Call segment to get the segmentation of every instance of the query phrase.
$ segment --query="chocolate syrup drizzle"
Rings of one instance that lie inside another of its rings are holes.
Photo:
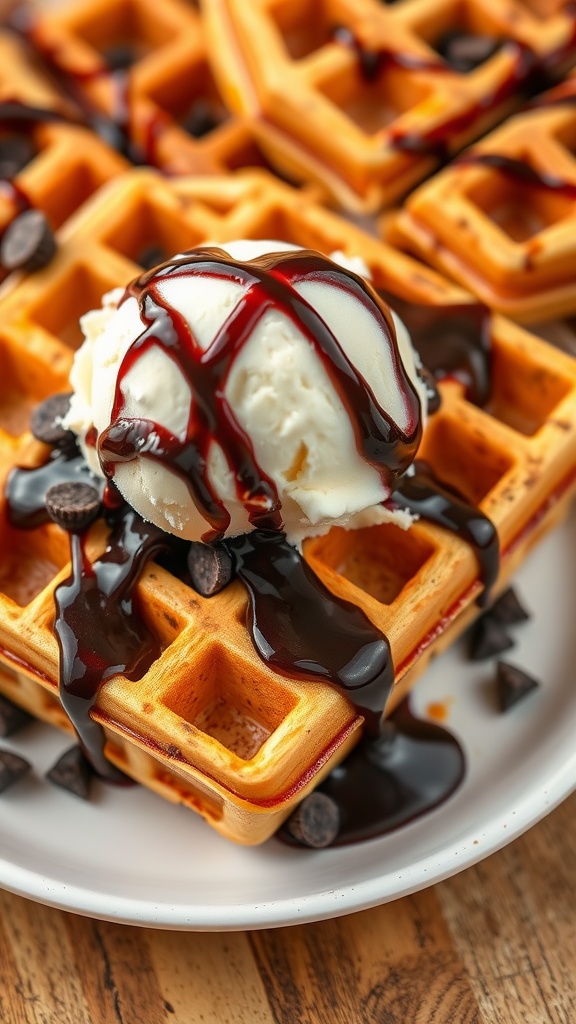
[[[427,370],[432,372],[436,380],[455,378],[464,385],[466,397],[476,405],[484,406],[490,398],[491,384],[491,312],[486,306],[478,302],[432,305],[407,301],[391,291],[379,288],[378,293],[395,311],[406,325],[413,344]]]
[[[113,426],[96,440],[110,478],[118,459],[134,458],[156,430],[159,447],[138,457],[163,458],[178,472],[192,475],[191,491],[212,527],[210,539],[219,538],[227,527],[227,514],[206,479],[206,453],[202,433],[218,439],[228,453],[242,454],[237,468],[238,494],[247,504],[258,528],[246,535],[224,540],[249,596],[248,625],[258,655],[287,676],[322,679],[343,691],[366,718],[366,734],[352,757],[323,783],[342,807],[344,827],[338,843],[379,834],[427,810],[452,792],[464,772],[463,754],[455,740],[438,726],[415,722],[405,710],[393,714],[397,737],[390,755],[390,725],[381,721],[394,675],[388,642],[357,607],[331,594],[281,532],[281,509],[272,485],[261,471],[248,441],[231,416],[221,396],[230,363],[267,307],[279,304],[315,346],[357,427],[358,448],[367,460],[381,468],[386,482],[395,488],[389,503],[419,512],[466,537],[483,557],[482,578],[488,587],[495,572],[496,546],[487,540],[485,517],[440,487],[427,466],[418,462],[411,477],[404,473],[420,434],[417,399],[410,383],[403,378],[411,430],[405,438],[378,407],[369,388],[348,363],[331,331],[292,287],[301,275],[330,272],[336,286],[348,288],[361,302],[376,301],[364,282],[313,253],[282,253],[234,268],[247,287],[240,312],[232,314],[207,351],[201,352],[186,323],[162,302],[156,285],[168,275],[202,273],[232,276],[231,260],[216,249],[188,255],[139,278],[125,293],[139,299],[144,331],[126,355],[118,380]],[[106,518],[111,528],[105,553],[92,563],[87,558],[84,534],[71,534],[72,573],[55,591],[56,631],[60,647],[60,698],[96,771],[116,782],[124,778],[104,757],[104,730],[89,715],[104,680],[119,672],[137,680],[161,653],[160,643],[139,612],[133,591],[147,559],[183,543],[144,521],[129,506],[108,502]],[[177,361],[193,387],[195,409],[185,442],[179,442],[148,421],[122,419],[121,382],[136,358],[151,344],[162,344]],[[13,525],[29,529],[46,521],[44,495],[51,484],[71,479],[95,479],[76,450],[54,451],[46,464],[34,470],[14,469],[8,483],[8,510]],[[385,340],[395,349],[393,325],[380,305]],[[418,754],[418,777],[412,778],[409,757]],[[419,777],[418,792],[405,793],[406,779],[415,784]]]
[[[443,527],[461,537],[474,549],[480,565],[480,578],[484,589],[477,600],[480,605],[488,603],[491,588],[497,578],[500,560],[499,541],[497,531],[488,517],[438,480],[430,466],[422,460],[417,460],[401,480],[398,488],[385,504],[393,510],[402,509]]]
[[[89,71],[62,67],[59,62],[58,47],[45,41],[35,21],[34,15],[22,5],[11,18],[6,27],[12,30],[29,50],[34,61],[49,78],[55,81],[61,91],[72,104],[76,113],[56,114],[56,118],[89,127],[109,145],[137,165],[155,163],[156,140],[159,126],[156,122],[167,118],[153,118],[145,133],[146,141],[144,146],[138,146],[131,136],[131,103],[130,98],[131,84],[129,68],[116,68],[109,66],[104,59],[98,67]],[[87,84],[102,79],[109,79],[113,97],[113,108],[109,115],[103,112],[89,99],[83,87]]]
[[[265,314],[274,307],[290,320],[315,349],[344,405],[354,429],[359,454],[378,471],[388,492],[413,459],[421,437],[419,400],[399,358],[393,322],[374,291],[362,279],[310,249],[275,253],[242,263],[233,260],[222,250],[214,248],[184,254],[133,281],[124,296],[137,298],[144,331],[126,353],[118,374],[110,425],[98,440],[98,452],[103,471],[112,479],[116,463],[140,457],[167,465],[186,482],[195,505],[212,528],[202,539],[213,542],[224,535],[231,518],[209,480],[207,468],[210,445],[218,442],[236,479],[236,497],[245,507],[252,527],[279,531],[282,527],[280,498],[273,482],[259,466],[251,442],[238,423],[224,393],[227,376],[234,359]],[[376,400],[370,388],[347,357],[332,331],[294,287],[302,278],[324,280],[360,301],[377,319],[390,352],[397,384],[404,402],[407,430],[403,433]],[[192,410],[185,439],[181,440],[153,421],[127,419],[123,414],[123,381],[135,362],[151,347],[160,345],[177,364],[192,391]],[[191,278],[197,275],[244,283],[246,291],[205,352],[200,346],[186,319],[163,300],[160,285],[168,278]]]
[[[16,468],[11,471],[7,483],[9,517],[12,524],[21,529],[31,529],[48,523],[50,519],[46,510],[46,493],[51,486],[67,483],[86,483],[96,488],[102,494],[104,487],[104,481],[92,473],[77,446],[73,445],[64,450],[53,449],[46,463],[31,470]]]
[[[527,45],[511,40],[503,39],[501,48],[511,53],[514,59],[509,73],[490,94],[479,99],[460,113],[426,130],[407,129],[393,125],[386,136],[386,144],[406,152],[432,156],[444,163],[454,151],[454,138],[467,131],[474,123],[491,111],[495,111],[515,94],[519,92],[528,97],[548,88],[558,80],[558,65],[564,58],[573,53],[576,45],[576,18],[567,39],[552,54],[542,57],[534,53]],[[333,38],[355,51],[361,76],[369,83],[376,82],[386,68],[391,66],[429,73],[454,75],[458,73],[441,57],[431,58],[394,52],[384,48],[373,49],[367,46],[348,27],[338,26],[333,33]]]
[[[258,655],[277,672],[291,676],[320,679],[330,683],[351,700],[365,719],[367,732],[374,736],[378,735],[384,710],[394,681],[394,672],[388,641],[373,625],[358,607],[332,595],[292,545],[280,534],[255,532],[224,541],[234,559],[236,572],[248,591],[250,600],[247,624]]]
[[[576,183],[566,181],[553,173],[539,170],[522,160],[501,154],[471,151],[458,158],[455,163],[461,166],[483,166],[495,169],[506,177],[510,178],[515,182],[551,191],[569,200],[576,200]]]
[[[125,779],[104,756],[104,730],[90,715],[102,684],[113,675],[122,673],[132,680],[139,680],[161,653],[160,640],[147,625],[135,603],[134,590],[145,563],[167,545],[166,533],[143,520],[131,509],[127,508],[113,522],[105,553],[92,563],[86,555],[84,535],[70,533],[72,568],[71,577],[55,589],[56,618],[55,627],[60,649],[60,700],[76,730],[82,746],[96,772],[111,781],[120,781]]]

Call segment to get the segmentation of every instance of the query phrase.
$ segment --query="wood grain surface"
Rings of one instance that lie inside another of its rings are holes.
[[[388,905],[331,921],[274,930],[217,934],[169,932],[105,923],[47,908],[0,891],[0,1024],[301,1024],[537,1024],[576,1024],[576,793],[544,821],[502,851],[442,884]]]

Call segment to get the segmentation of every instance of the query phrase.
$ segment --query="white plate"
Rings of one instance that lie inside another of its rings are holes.
[[[177,929],[218,930],[267,927],[329,918],[388,901],[441,880],[497,850],[545,815],[576,787],[576,690],[572,682],[576,657],[576,575],[573,568],[576,545],[576,514],[535,552],[517,577],[518,592],[535,615],[532,621],[514,629],[518,644],[506,657],[540,677],[543,687],[505,715],[498,714],[494,706],[490,664],[471,665],[459,648],[438,659],[416,689],[412,706],[422,715],[431,701],[449,703],[448,724],[464,744],[468,760],[468,775],[457,793],[436,811],[388,836],[355,846],[315,852],[290,849],[273,840],[258,849],[239,848],[227,843],[187,810],[169,805],[145,790],[116,790],[98,784],[95,801],[88,805],[51,786],[42,776],[69,742],[49,727],[34,723],[6,745],[30,759],[36,772],[0,797],[0,886],[44,903],[100,918]]]

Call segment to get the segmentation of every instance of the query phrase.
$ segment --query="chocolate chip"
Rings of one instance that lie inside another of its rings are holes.
[[[46,774],[46,779],[84,800],[88,800],[90,795],[91,782],[94,775],[94,771],[79,745],[75,745],[66,751]]]
[[[0,178],[11,182],[16,176],[36,155],[36,149],[31,139],[24,135],[8,135],[0,140]]]
[[[47,512],[51,519],[64,529],[73,532],[85,529],[100,513],[101,501],[98,490],[90,484],[79,482],[67,482],[52,486],[47,491],[45,501]]]
[[[336,803],[329,795],[319,792],[313,792],[303,800],[286,823],[286,828],[290,835],[304,845],[314,848],[323,848],[328,846],[334,841],[338,834],[340,826],[340,813]]]
[[[443,35],[437,45],[436,49],[452,68],[461,73],[467,73],[475,69],[495,54],[501,45],[501,40],[488,35],[477,35],[456,30],[450,30]]]
[[[136,261],[144,270],[149,270],[168,260],[170,254],[159,244],[152,244],[143,248],[138,255]]]
[[[71,393],[60,393],[51,396],[37,406],[33,411],[30,422],[30,428],[34,437],[52,447],[64,448],[75,443],[75,434],[71,431],[63,428],[61,421],[69,410]]]
[[[102,55],[106,64],[107,69],[113,72],[127,70],[136,62],[137,56],[137,52],[132,44],[119,42],[111,45],[104,50]]]
[[[530,616],[520,602],[514,589],[510,587],[500,596],[489,611],[488,614],[492,619],[501,625],[506,626],[515,625],[525,621],[529,620]]]
[[[481,661],[497,655],[514,646],[514,641],[506,632],[503,627],[488,614],[481,617],[472,630],[469,654],[470,659],[474,661]]]
[[[7,737],[15,733],[29,723],[34,720],[32,716],[7,698],[0,694],[0,737]]]
[[[192,542],[190,546],[187,559],[192,585],[197,592],[206,597],[213,596],[223,589],[230,581],[233,574],[233,563],[232,558],[224,546],[220,544],[206,544],[199,542]]]
[[[128,155],[131,144],[122,126],[116,123],[113,119],[98,112],[90,112],[87,117],[88,125],[95,133],[100,138],[112,149],[122,154]]]
[[[31,767],[30,763],[23,758],[11,752],[2,750],[0,753],[0,794],[22,778],[30,771]]]
[[[40,269],[49,263],[56,251],[56,244],[54,236],[46,217],[40,210],[27,210],[16,217],[5,230],[0,246],[0,262],[6,271],[18,269],[33,271]]]
[[[222,117],[219,117],[213,105],[207,100],[200,98],[190,107],[181,122],[182,126],[188,133],[197,138],[200,138],[208,134],[216,128],[222,122]]]
[[[540,688],[540,683],[535,679],[519,668],[503,661],[497,662],[496,688],[500,709],[503,713],[508,710],[534,690]]]

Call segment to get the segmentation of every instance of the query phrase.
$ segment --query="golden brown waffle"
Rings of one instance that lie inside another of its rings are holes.
[[[486,137],[458,162],[454,163],[417,190],[408,200],[404,209],[387,224],[386,235],[392,243],[405,247],[460,282],[489,306],[527,324],[576,312],[576,78],[572,77],[538,100],[538,105],[514,117]]]
[[[20,209],[31,206],[45,213],[53,229],[57,228],[104,182],[128,167],[125,160],[110,149],[89,131],[72,123],[56,120],[26,120],[26,112],[33,108],[67,117],[76,115],[55,88],[32,63],[20,43],[7,33],[0,33],[0,104],[22,105],[24,115],[19,128],[32,140],[36,152],[27,165],[9,182],[3,182],[0,191],[0,233]],[[0,137],[12,134],[20,125],[17,119],[3,119],[0,110]]]
[[[292,680],[273,673],[256,657],[245,627],[246,595],[237,581],[211,599],[202,598],[154,562],[144,571],[138,586],[138,599],[148,622],[153,622],[163,640],[164,652],[137,684],[118,676],[103,685],[93,715],[105,728],[108,758],[125,772],[167,798],[195,808],[221,833],[242,843],[259,843],[272,833],[295,805],[357,741],[362,721],[347,700],[325,684]],[[46,453],[10,412],[64,387],[73,349],[80,342],[77,315],[98,303],[101,293],[138,274],[137,255],[152,243],[176,252],[205,240],[276,237],[329,253],[338,249],[366,260],[376,286],[433,306],[473,302],[462,290],[262,173],[167,182],[151,171],[133,171],[111,182],[64,226],[54,263],[22,283],[1,301],[4,403],[0,406],[0,456],[3,478],[12,464],[35,465]],[[486,410],[470,405],[457,381],[443,384],[443,408],[428,422],[422,452],[443,480],[455,485],[495,521],[504,551],[496,592],[502,587],[532,544],[563,515],[576,482],[576,362],[496,315],[491,322],[493,349],[492,397]],[[476,556],[463,539],[420,521],[406,534],[392,524],[349,532],[338,529],[307,544],[306,556],[331,589],[358,604],[389,638],[397,675],[392,707],[426,664],[478,614],[474,600],[481,588]],[[0,580],[1,691],[42,718],[69,729],[57,696],[58,656],[54,631],[54,587],[69,574],[68,537],[54,523],[26,533],[9,527],[3,517]],[[104,547],[103,526],[97,523],[90,537],[91,558]]]
[[[182,0],[164,0],[158,4],[145,0],[83,0],[39,15],[33,34],[34,43],[65,87],[83,103],[108,116],[125,129],[138,162],[156,165],[169,174],[186,174],[220,172],[246,166],[267,166],[267,161],[247,118],[231,114],[225,106],[208,65],[200,16],[193,3]]]
[[[518,106],[529,68],[543,64],[558,77],[576,60],[576,15],[561,8],[546,15],[533,3],[520,0],[410,0],[389,6],[374,0],[202,0],[212,68],[228,108],[253,117],[262,146],[283,173],[322,184],[346,209],[371,212],[397,199],[443,162]],[[469,73],[460,73],[439,54],[452,30],[506,42]]]

